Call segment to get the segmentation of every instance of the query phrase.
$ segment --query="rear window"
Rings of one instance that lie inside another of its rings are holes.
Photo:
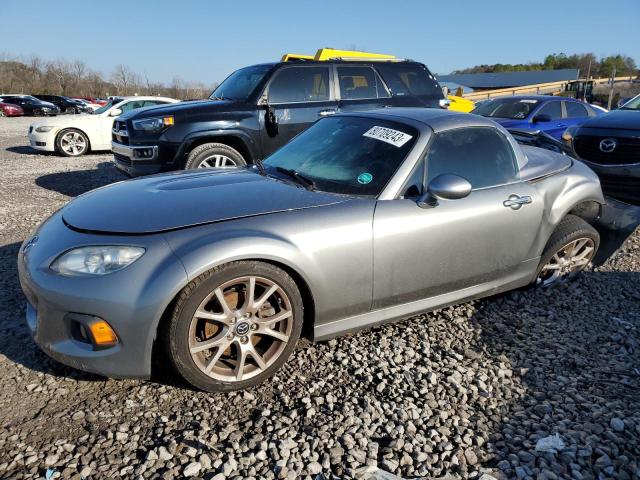
[[[380,62],[375,67],[391,90],[392,94],[396,96],[409,95],[434,98],[444,98],[443,92],[435,78],[424,65],[413,63]]]

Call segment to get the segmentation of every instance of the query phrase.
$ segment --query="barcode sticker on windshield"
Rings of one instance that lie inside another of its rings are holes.
[[[388,128],[379,126],[374,126],[364,133],[363,136],[376,139],[393,145],[397,147],[401,147],[412,138],[412,136],[403,132]]]

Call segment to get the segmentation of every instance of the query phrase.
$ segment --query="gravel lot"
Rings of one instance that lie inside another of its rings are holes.
[[[317,345],[303,341],[283,370],[263,386],[247,392],[219,395],[194,392],[179,381],[162,360],[157,364],[157,378],[150,382],[109,380],[69,369],[47,358],[34,345],[23,322],[24,301],[18,285],[15,261],[20,242],[47,216],[83,191],[124,179],[110,164],[110,155],[94,154],[75,160],[36,153],[27,146],[26,131],[31,118],[0,118],[0,478],[292,478],[366,478],[388,472],[404,477],[451,478],[495,477],[556,479],[640,478],[640,235],[638,231],[602,270],[585,274],[579,281],[551,292],[528,290],[461,305]],[[539,440],[557,434],[563,446],[555,452],[541,452]]]

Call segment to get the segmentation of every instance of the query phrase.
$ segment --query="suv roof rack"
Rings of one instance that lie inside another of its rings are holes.
[[[364,60],[371,61],[405,61],[405,59],[401,59],[389,54],[382,54],[360,51],[340,50],[329,48],[322,48],[317,50],[315,56],[303,54],[289,53],[285,53],[281,59],[282,62],[293,61],[300,61],[311,60],[316,61],[339,60],[356,60],[360,61]]]

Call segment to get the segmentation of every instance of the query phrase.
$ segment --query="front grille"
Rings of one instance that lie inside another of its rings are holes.
[[[640,163],[640,138],[618,137],[581,135],[574,138],[574,148],[579,157],[597,164],[608,165],[616,165]],[[600,142],[606,139],[612,139],[616,141],[616,146],[614,150],[610,152],[603,152],[600,148]]]
[[[127,166],[132,167],[133,163],[130,158],[127,157],[121,154],[115,153],[114,154],[114,159],[118,162]]]

